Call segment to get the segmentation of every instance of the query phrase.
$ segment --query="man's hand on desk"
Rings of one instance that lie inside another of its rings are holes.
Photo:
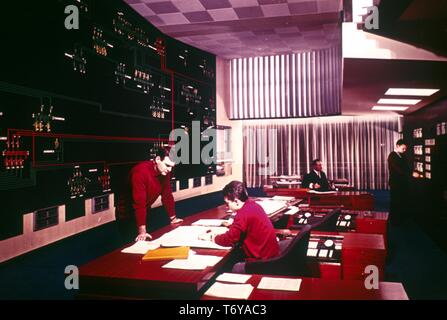
[[[183,222],[183,219],[181,219],[176,217],[172,217],[171,220],[170,224],[171,222],[171,224],[175,224]]]
[[[233,219],[228,219],[227,221],[223,221],[221,225],[224,227],[228,227],[233,223]]]
[[[146,241],[146,240],[148,237],[150,241],[152,238],[152,236],[146,232],[146,227],[143,225],[138,228],[138,233],[139,233],[135,240],[136,241]]]

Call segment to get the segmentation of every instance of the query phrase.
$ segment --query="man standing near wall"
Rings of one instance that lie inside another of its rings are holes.
[[[396,149],[388,155],[388,161],[390,194],[390,221],[392,225],[400,225],[409,218],[409,208],[408,204],[409,198],[409,187],[412,171],[405,155],[407,148],[406,142],[402,139],[401,139],[396,142]],[[413,176],[417,177],[418,173],[413,173]]]

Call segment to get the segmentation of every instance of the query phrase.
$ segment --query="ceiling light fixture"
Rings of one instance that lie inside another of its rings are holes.
[[[374,106],[372,109],[372,110],[377,111],[404,111],[408,109],[410,107],[402,106]]]
[[[380,104],[390,104],[395,105],[393,104],[402,105],[415,105],[421,101],[420,99],[381,99],[377,102]]]
[[[385,93],[385,95],[389,95],[410,96],[430,96],[439,91],[441,89],[426,89],[406,88],[391,88]]]

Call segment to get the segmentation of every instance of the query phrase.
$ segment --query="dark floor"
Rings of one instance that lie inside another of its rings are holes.
[[[67,265],[74,265],[79,266],[130,242],[135,235],[135,231],[132,223],[121,223],[113,222],[95,229],[87,231],[17,258],[0,265],[0,299],[72,299],[77,292],[64,289],[64,283],[65,277],[64,270]],[[390,228],[389,233],[390,242],[394,253],[393,257],[386,266],[386,281],[402,282],[410,299],[447,299],[447,277],[445,273],[447,269],[447,254],[441,250],[437,246],[415,223],[411,221],[400,227]],[[218,205],[223,203],[220,192],[179,202],[176,205],[178,216],[186,216]],[[381,211],[388,211],[389,193],[384,191],[373,191],[375,196],[376,210]],[[162,208],[151,211],[150,225],[155,229],[168,222]],[[263,196],[262,189],[251,189],[250,195]]]

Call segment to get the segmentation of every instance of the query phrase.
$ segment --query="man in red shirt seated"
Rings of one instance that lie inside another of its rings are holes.
[[[224,187],[223,192],[225,201],[230,209],[236,213],[234,220],[226,234],[216,235],[210,232],[199,237],[203,240],[210,240],[221,246],[233,246],[240,242],[247,261],[251,260],[268,259],[279,255],[280,250],[273,225],[262,207],[248,197],[248,193],[243,183],[238,181],[232,181]],[[245,261],[237,264],[233,267],[233,272],[240,273],[245,273]]]
[[[154,160],[144,161],[138,164],[131,169],[129,177],[130,181],[132,208],[135,213],[138,230],[138,235],[134,241],[143,241],[147,238],[152,238],[146,230],[146,220],[147,212],[161,194],[162,203],[166,210],[170,218],[172,224],[179,223],[184,220],[176,218],[174,201],[170,181],[170,173],[175,164],[169,157],[170,148],[160,148],[157,152]]]

